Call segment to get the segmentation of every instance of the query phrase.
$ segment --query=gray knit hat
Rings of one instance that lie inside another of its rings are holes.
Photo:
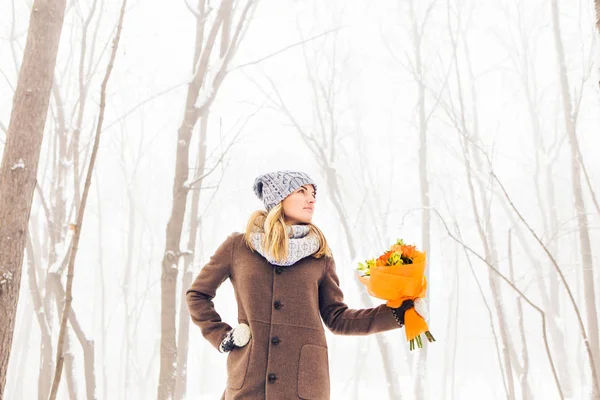
[[[311,178],[305,173],[298,171],[290,171],[286,170],[272,172],[260,175],[256,178],[253,185],[253,189],[258,198],[263,201],[267,211],[269,211],[278,204],[290,194],[303,185],[310,184],[314,186],[315,194],[316,195],[317,186]]]

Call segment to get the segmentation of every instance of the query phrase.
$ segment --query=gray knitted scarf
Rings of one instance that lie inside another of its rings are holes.
[[[292,265],[301,259],[311,255],[317,252],[320,246],[320,242],[318,237],[314,235],[309,235],[309,225],[288,225],[288,256],[286,260],[279,262],[273,259],[269,254],[264,254],[266,253],[262,246],[262,241],[264,237],[264,232],[254,232],[252,236],[252,243],[254,248],[270,263],[274,265],[284,266],[288,266]]]

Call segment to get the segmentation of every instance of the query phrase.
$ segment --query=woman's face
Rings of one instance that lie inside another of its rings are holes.
[[[289,195],[282,201],[282,205],[284,216],[286,223],[291,225],[296,224],[306,224],[311,222],[314,210],[316,200],[315,197],[315,190],[313,185],[309,184],[300,187]]]

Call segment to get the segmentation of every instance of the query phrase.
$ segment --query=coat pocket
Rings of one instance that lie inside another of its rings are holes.
[[[322,346],[310,344],[301,346],[298,375],[298,396],[303,399],[311,399],[315,400],[322,399],[329,399],[330,391],[330,383],[328,359],[328,349]]]
[[[233,389],[239,389],[243,386],[247,372],[253,340],[250,340],[246,346],[239,348],[235,348],[229,352],[227,359],[227,387]]]

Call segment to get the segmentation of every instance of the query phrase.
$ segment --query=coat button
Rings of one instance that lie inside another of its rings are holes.
[[[282,305],[280,301],[275,301],[274,303],[274,307],[277,311],[278,310],[282,307]]]
[[[270,373],[268,376],[268,381],[269,383],[273,383],[277,380],[277,376],[273,373]]]
[[[279,266],[275,268],[276,275],[277,274],[281,274],[283,272],[283,268]]]
[[[273,337],[271,341],[273,345],[278,345],[280,343],[280,339],[277,337]]]

